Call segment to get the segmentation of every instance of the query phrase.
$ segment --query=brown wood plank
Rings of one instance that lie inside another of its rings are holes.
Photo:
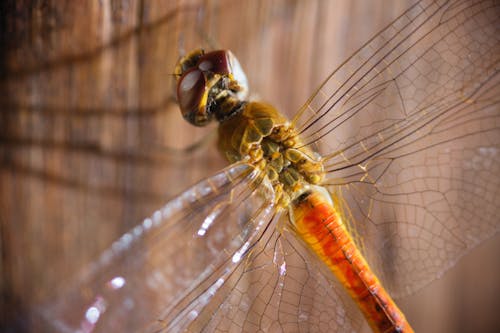
[[[32,309],[95,258],[118,237],[183,189],[225,165],[211,142],[194,153],[167,154],[165,147],[181,148],[194,144],[208,135],[214,129],[193,129],[183,122],[172,99],[174,89],[172,73],[181,46],[187,49],[215,40],[219,46],[233,50],[247,71],[252,89],[263,99],[271,102],[289,114],[293,114],[327,74],[353,51],[406,8],[406,1],[340,2],[246,1],[238,2],[196,1],[26,1],[8,1],[0,6],[3,18],[0,93],[1,110],[0,115],[0,331],[27,332],[43,331],[44,327]],[[494,309],[498,309],[498,283],[475,285],[477,276],[469,271],[477,269],[477,260],[484,260],[491,277],[500,276],[500,266],[492,263],[498,250],[498,242],[492,240],[447,276],[448,284],[435,287],[440,291],[421,293],[404,301],[402,308],[417,332],[492,331],[500,325]],[[434,302],[439,292],[442,307],[430,311],[427,305]],[[208,8],[200,14],[196,8],[202,2]],[[471,286],[483,288],[476,295]]]

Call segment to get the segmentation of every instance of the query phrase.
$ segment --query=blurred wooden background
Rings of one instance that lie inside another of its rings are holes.
[[[196,1],[24,1],[3,1],[0,12],[3,17],[1,31],[2,61],[0,131],[0,331],[5,332],[30,332],[44,329],[32,312],[33,306],[50,296],[51,292],[93,259],[114,240],[181,190],[225,165],[209,141],[207,147],[188,154],[170,151],[194,144],[214,129],[193,129],[183,122],[173,100],[173,68],[181,50],[201,46],[229,48],[235,52],[248,74],[252,91],[289,114],[297,110],[323,78],[366,40],[400,14],[412,1]],[[402,301],[401,306],[417,332],[492,332],[499,328],[500,265],[494,263],[500,249],[497,237],[481,246],[441,279],[421,292]]]

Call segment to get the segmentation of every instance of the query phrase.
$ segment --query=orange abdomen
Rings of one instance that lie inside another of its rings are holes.
[[[330,269],[347,290],[364,315],[374,332],[413,332],[403,314],[385,290],[378,279],[374,274],[349,234],[338,212],[333,206],[328,194],[313,188],[305,192],[293,202],[290,213],[294,222],[297,233]]]

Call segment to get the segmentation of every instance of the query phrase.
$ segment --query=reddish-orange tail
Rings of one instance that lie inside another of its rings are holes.
[[[294,201],[291,210],[291,214],[298,234],[330,269],[347,290],[364,315],[374,332],[381,332],[385,333],[394,332],[413,332],[404,315],[383,287],[373,272],[350,236],[338,212],[334,207],[328,194],[314,188],[305,192]]]

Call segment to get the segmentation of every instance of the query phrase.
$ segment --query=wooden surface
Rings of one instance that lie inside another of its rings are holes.
[[[227,48],[234,51],[247,72],[253,92],[291,115],[297,110],[323,78],[354,50],[406,8],[408,1],[338,2],[281,1],[203,2],[206,6],[200,11],[196,0],[183,2],[129,1],[69,1],[43,2],[27,1],[2,3],[4,16],[2,60],[0,132],[0,251],[0,328],[2,332],[39,331],[44,329],[32,309],[94,258],[114,240],[183,189],[225,165],[213,147],[213,139],[192,154],[181,150],[209,135],[214,129],[193,129],[184,123],[172,99],[174,90],[172,72],[180,50],[202,45]],[[493,332],[500,324],[498,317],[500,265],[486,263],[500,250],[497,237],[480,247],[442,279],[420,293],[403,301],[402,308],[417,332]]]

